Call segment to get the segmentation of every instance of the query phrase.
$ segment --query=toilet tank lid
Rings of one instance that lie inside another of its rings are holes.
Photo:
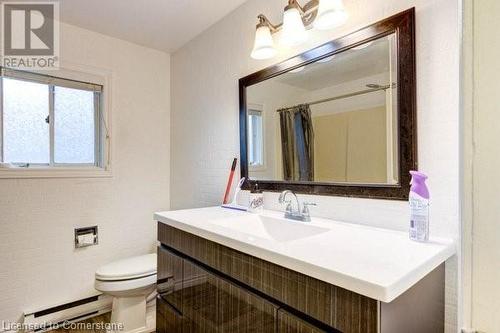
[[[157,270],[157,255],[154,253],[145,255],[128,258],[112,262],[102,266],[96,271],[95,275],[96,279],[105,281],[116,280],[122,280],[139,278],[151,275],[156,274]]]

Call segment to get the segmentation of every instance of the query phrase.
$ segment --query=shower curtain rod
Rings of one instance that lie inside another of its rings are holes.
[[[367,89],[351,93],[333,97],[303,104],[314,105],[319,104],[331,101],[347,98],[356,96],[370,93],[382,90],[386,90],[392,86],[390,85],[384,85],[386,86],[382,86],[375,88]],[[279,112],[284,111],[290,108],[289,106],[288,108],[284,108],[276,111]]]

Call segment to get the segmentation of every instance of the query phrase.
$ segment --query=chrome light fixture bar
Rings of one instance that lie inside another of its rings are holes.
[[[255,59],[268,59],[274,57],[277,53],[272,35],[278,31],[282,30],[280,43],[286,46],[295,46],[307,40],[307,29],[313,27],[320,30],[324,30],[334,28],[339,26],[346,22],[348,16],[344,8],[342,0],[311,0],[302,7],[297,0],[288,0],[288,5],[284,8],[283,23],[273,25],[265,15],[261,14],[258,17],[259,22],[256,27],[256,32],[254,46],[251,57]]]

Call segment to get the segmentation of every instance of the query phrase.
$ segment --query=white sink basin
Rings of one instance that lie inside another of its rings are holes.
[[[256,237],[273,241],[282,242],[287,242],[295,240],[307,238],[316,235],[329,231],[330,229],[312,225],[310,223],[290,220],[282,218],[278,218],[262,215],[248,214],[242,216],[210,220],[207,222],[209,223],[243,233],[251,237]]]

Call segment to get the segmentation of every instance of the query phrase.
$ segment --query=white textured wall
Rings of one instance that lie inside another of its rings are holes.
[[[498,203],[500,188],[498,173],[500,166],[500,158],[498,152],[500,126],[498,120],[500,109],[498,98],[500,67],[500,37],[497,26],[500,18],[500,2],[493,0],[470,1],[465,1],[465,82],[464,88],[465,98],[464,127],[467,134],[464,143],[464,169],[465,173],[464,192],[464,277],[463,281],[464,291],[464,324],[481,332],[500,332],[500,210]]]
[[[172,208],[209,206],[220,203],[224,190],[231,158],[239,155],[238,104],[238,82],[239,78],[330,40],[411,7],[416,6],[417,75],[418,87],[418,154],[420,169],[430,175],[429,184],[432,196],[431,223],[431,234],[458,237],[458,165],[459,139],[458,135],[459,103],[459,19],[458,0],[344,0],[350,17],[346,25],[337,30],[313,33],[309,42],[297,49],[281,49],[277,58],[264,61],[257,61],[250,58],[257,15],[263,11],[274,23],[280,21],[285,1],[250,0],[175,53],[172,57]],[[312,214],[355,222],[384,226],[402,230],[407,229],[408,219],[407,203],[400,202],[332,197],[315,198],[320,204]],[[451,260],[448,266],[447,307],[447,331],[452,332],[456,330],[456,260]],[[275,193],[266,196],[268,206],[277,200]]]
[[[62,60],[69,63],[99,68],[111,72],[112,80],[112,106],[113,178],[98,179],[0,179],[0,320],[18,320],[25,309],[61,303],[87,296],[93,292],[94,272],[98,266],[118,258],[147,253],[154,251],[156,226],[152,218],[152,212],[169,208],[170,92],[170,58],[167,54],[63,24],[61,44]],[[99,246],[74,251],[74,227],[99,225]]]

